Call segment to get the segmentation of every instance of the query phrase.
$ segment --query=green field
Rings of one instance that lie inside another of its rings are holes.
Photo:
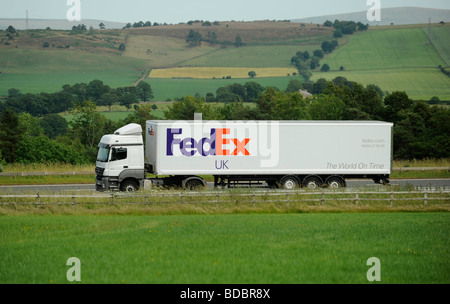
[[[188,47],[183,36],[184,26],[166,26],[167,38],[159,29],[153,28],[133,31],[126,39],[126,50],[122,55],[110,45],[105,44],[103,39],[114,37],[116,44],[126,37],[126,32],[119,32],[101,37],[101,31],[91,35],[72,36],[67,33],[40,32],[38,36],[22,34],[16,47],[0,45],[0,96],[6,95],[9,88],[17,88],[23,93],[55,92],[61,89],[62,85],[99,79],[111,87],[130,86],[151,68],[186,67],[243,67],[256,68],[271,67],[290,68],[290,59],[298,51],[312,51],[319,49],[322,41],[332,39],[329,32],[303,30],[295,34],[300,27],[287,23],[268,22],[264,23],[232,23],[233,30],[245,29],[245,37],[249,42],[254,35],[254,41],[242,47],[211,45],[205,42],[199,47]],[[450,62],[450,25],[433,25],[430,30],[422,25],[413,25],[406,27],[372,27],[368,31],[355,33],[340,39],[340,46],[320,62],[331,66],[330,73],[313,72],[313,80],[323,77],[330,80],[339,75],[364,84],[376,84],[386,91],[406,91],[411,98],[428,100],[435,95],[442,100],[450,100],[450,79],[437,69],[439,65],[446,67]],[[208,92],[214,93],[218,87],[233,83],[244,83],[250,79],[212,80],[194,81],[190,79],[147,79],[153,89],[156,102],[199,93],[202,97]],[[65,49],[41,48],[44,39],[64,39],[64,44],[79,43],[80,47]],[[290,78],[276,77],[260,78],[254,79],[265,86],[274,86],[284,90]],[[224,25],[219,29],[225,38],[228,29]],[[205,31],[200,25],[197,29]],[[95,43],[88,39],[97,39]],[[339,71],[342,66],[346,71]]]
[[[276,45],[254,46],[243,47],[239,48],[231,47],[224,49],[220,49],[216,51],[194,59],[189,60],[183,63],[185,65],[197,67],[245,67],[250,66],[255,68],[274,67],[292,67],[289,60],[299,51],[308,51],[311,55],[314,50],[320,49],[320,44],[314,41],[313,44],[301,45]]]
[[[430,29],[430,37],[429,37],[433,45],[443,61],[445,61],[447,66],[450,66],[450,32],[448,27],[433,27],[431,28]],[[428,32],[427,35],[428,37]]]
[[[359,82],[363,84],[376,84],[386,91],[406,91],[411,98],[428,100],[435,95],[442,100],[450,100],[450,78],[445,75],[438,69],[439,65],[446,66],[450,53],[448,42],[450,37],[450,27],[432,27],[432,44],[428,43],[426,29],[418,28],[371,30],[351,36],[347,44],[338,49],[321,62],[323,64],[327,63],[332,71],[327,73],[315,72],[313,79],[323,78],[330,80],[338,76],[343,76],[350,80]],[[345,71],[339,71],[341,66],[345,68]]]
[[[290,77],[275,77],[259,78],[257,77],[253,79],[248,78],[234,79],[146,79],[145,81],[151,85],[154,96],[154,100],[161,101],[189,95],[194,96],[198,93],[203,97],[209,92],[216,94],[215,93],[218,88],[236,83],[243,84],[250,81],[253,81],[258,83],[265,87],[269,86],[273,86],[283,90],[286,89],[290,79],[300,79],[297,77],[294,76]]]
[[[344,66],[346,70],[353,71],[384,70],[410,68],[434,68],[445,64],[433,47],[432,45],[427,44],[428,41],[425,32],[419,28],[414,29],[372,30],[355,34],[351,36],[348,43],[331,54],[322,62],[328,64],[332,70],[339,70],[340,66]],[[446,27],[447,32],[450,36],[450,27]]]
[[[406,91],[409,97],[416,100],[420,99],[428,101],[434,96],[438,96],[442,100],[450,100],[450,78],[445,75],[437,69],[431,68],[414,68],[410,69],[375,70],[369,71],[331,71],[326,73],[320,72],[314,72],[311,80],[316,81],[320,78],[324,78],[328,80],[332,80],[339,76],[347,78],[348,80],[355,81],[364,85],[375,84],[379,86],[384,91],[392,92],[397,91]]]
[[[81,265],[81,283],[154,283],[161,284],[184,283],[254,284],[263,283],[283,284],[314,283],[369,283],[366,277],[368,271],[367,260],[372,257],[379,257],[381,268],[381,283],[450,283],[450,272],[448,238],[450,230],[448,213],[322,213],[318,214],[277,214],[138,216],[116,216],[82,215],[2,216],[0,223],[1,238],[0,249],[0,283],[37,283],[48,284],[67,283],[66,274],[70,267],[65,264],[70,257],[79,257]]]
[[[101,79],[104,83],[113,87],[124,86],[129,86],[140,77],[146,66],[145,60],[132,59],[115,55],[103,55],[79,51],[45,50],[0,50],[0,95],[7,95],[9,88],[18,88],[22,93],[59,92],[64,84],[74,84],[78,82],[88,83],[95,79]]]

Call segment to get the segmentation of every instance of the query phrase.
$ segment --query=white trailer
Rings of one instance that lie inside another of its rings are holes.
[[[139,133],[143,131],[139,125],[129,125],[103,138],[100,144],[99,159],[97,163],[97,189],[106,190],[112,187],[123,190],[136,189],[143,185],[145,172],[156,175],[151,181],[155,184],[164,185],[174,185],[185,188],[193,188],[206,186],[203,176],[214,176],[214,185],[227,187],[261,185],[291,189],[304,186],[312,188],[323,187],[345,187],[347,178],[371,178],[377,183],[388,183],[392,168],[392,123],[372,121],[195,121],[147,121],[146,128],[145,153]],[[144,159],[141,169],[131,165],[131,159],[115,166],[112,156],[106,161],[107,148],[110,154],[117,154],[118,149],[130,149],[136,159]],[[124,167],[118,175],[108,167]],[[134,146],[129,145],[134,141]]]

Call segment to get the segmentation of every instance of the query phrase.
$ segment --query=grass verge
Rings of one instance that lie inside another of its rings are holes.
[[[229,284],[233,283],[250,284],[347,283],[368,283],[366,276],[369,269],[365,262],[371,257],[379,258],[381,265],[381,283],[450,283],[448,259],[449,213],[370,213],[360,214],[344,213],[338,214],[323,213],[319,214],[271,214],[215,215],[133,216],[6,216],[0,222],[0,230],[2,234],[0,256],[1,262],[0,283],[33,283],[52,284],[67,283],[66,274],[70,266],[65,266],[69,257],[79,257],[81,265],[81,283],[145,283],[168,284],[176,283]]]

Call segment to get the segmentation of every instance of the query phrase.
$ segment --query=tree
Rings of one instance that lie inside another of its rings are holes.
[[[330,69],[329,65],[327,64],[323,64],[321,70],[323,72],[328,72]]]
[[[137,86],[137,92],[140,99],[145,102],[148,100],[153,98],[153,92],[151,86],[147,82],[141,81]]]
[[[247,102],[255,102],[259,96],[263,93],[265,89],[262,85],[258,83],[253,81],[249,81],[244,84],[245,92],[245,96],[244,101]]]
[[[7,36],[10,40],[13,40],[15,36],[19,36],[18,32],[16,30],[13,26],[9,25],[11,26],[8,26],[8,27],[5,32],[6,32]]]
[[[409,111],[413,104],[413,102],[408,96],[405,92],[395,91],[385,97],[384,102],[386,107],[385,112],[385,117],[386,119],[395,123],[403,119],[405,115]]]
[[[315,50],[313,53],[314,56],[321,59],[322,58],[324,57],[323,51],[321,50]]]
[[[41,126],[40,123],[40,119],[37,117],[35,117],[28,113],[24,112],[23,112],[19,114],[18,113],[19,123],[19,127],[23,133],[24,138],[25,137],[36,136],[41,136],[44,134],[44,130]],[[65,120],[64,118],[58,115],[61,119]]]
[[[82,164],[87,162],[84,156],[79,153],[78,151],[59,143],[44,136],[40,136],[38,137],[25,137],[20,143],[17,150],[17,162],[27,164],[34,163],[53,162],[57,162],[75,164]]]
[[[241,39],[240,35],[238,35],[235,37],[235,41],[234,45],[237,47],[241,47],[243,46],[242,37]]]
[[[126,45],[123,43],[122,42],[119,46],[119,48],[118,48],[120,52],[124,52],[126,49]]]
[[[146,121],[149,120],[155,119],[154,115],[151,112],[156,109],[154,107],[158,108],[155,104],[147,103],[148,104],[144,104],[136,105],[134,114],[129,115],[127,119],[126,118],[126,123],[136,123],[140,124],[143,130],[145,130]]]
[[[96,147],[101,138],[105,134],[110,134],[107,132],[112,132],[115,130],[107,130],[107,120],[105,116],[97,112],[95,103],[91,100],[87,100],[80,102],[76,102],[74,109],[70,112],[73,116],[73,119],[68,123],[71,126],[72,138],[78,138],[82,144],[86,147],[89,156],[91,160],[95,160],[95,158],[97,151]]]
[[[252,71],[248,72],[248,74],[250,77],[250,78],[254,79],[252,78],[256,77],[256,72],[255,71]]]
[[[315,96],[310,106],[310,114],[313,120],[342,120],[344,112],[345,107],[345,103],[334,95],[327,95],[321,94],[323,95]]]
[[[297,79],[291,79],[288,84],[287,89],[286,87],[286,92],[289,93],[297,92],[304,87],[301,81]]]
[[[219,120],[223,118],[223,117],[218,109],[212,105],[205,102],[204,99],[200,99],[190,96],[186,96],[181,100],[170,105],[164,112],[166,119],[171,120],[192,120],[194,117],[194,113],[202,113],[203,120]]]
[[[118,104],[119,100],[118,96],[114,93],[106,93],[102,95],[101,96],[96,102],[97,105],[102,106],[108,106],[109,110],[110,113],[111,111],[111,107],[116,104]]]
[[[216,98],[217,102],[228,104],[228,103],[237,102],[243,102],[243,97],[238,94],[234,93],[230,88],[231,87],[221,87],[217,89],[216,94]]]
[[[333,34],[334,39],[335,38],[339,38],[343,37],[343,33],[341,29],[336,29]]]
[[[329,53],[333,52],[338,45],[338,41],[336,40],[332,40],[334,41],[323,41],[321,47],[322,51],[325,53]]]
[[[128,111],[131,107],[131,105],[138,102],[138,100],[135,94],[130,93],[126,93],[120,97],[119,100],[119,104],[126,107]]]
[[[18,117],[11,108],[8,108],[2,112],[0,116],[0,145],[2,153],[2,156],[6,162],[11,163],[15,162],[16,155],[16,151],[23,136],[23,132],[20,126]]]
[[[199,46],[201,45],[202,35],[198,32],[191,29],[189,32],[188,37],[187,35],[186,42],[192,47]]]
[[[88,98],[92,98],[96,102],[103,94],[108,93],[112,90],[111,89],[108,85],[105,85],[102,81],[98,80],[92,80],[88,85],[87,90],[87,94]]]
[[[217,100],[214,95],[213,93],[209,92],[210,93],[206,93],[205,100],[205,102],[217,102]]]
[[[105,30],[105,25],[103,22],[99,24],[99,28],[103,30],[104,28]]]
[[[68,124],[67,120],[60,115],[56,114],[48,114],[43,117],[40,121],[40,125],[43,129],[44,134],[50,138],[53,139],[60,135],[65,135],[67,132],[68,128]]]
[[[20,90],[13,88],[12,88],[8,90],[8,98],[15,98],[20,96],[21,95]]]

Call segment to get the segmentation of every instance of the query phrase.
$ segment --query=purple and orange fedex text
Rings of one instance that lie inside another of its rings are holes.
[[[166,156],[174,156],[174,148],[177,146],[182,155],[190,157],[197,154],[203,156],[235,156],[239,155],[250,156],[250,152],[248,151],[247,146],[250,141],[250,138],[245,138],[241,140],[234,138],[230,138],[230,128],[212,128],[210,132],[210,137],[201,138],[198,142],[193,138],[187,137],[183,139],[177,137],[182,134],[182,128],[167,128],[167,149]]]

